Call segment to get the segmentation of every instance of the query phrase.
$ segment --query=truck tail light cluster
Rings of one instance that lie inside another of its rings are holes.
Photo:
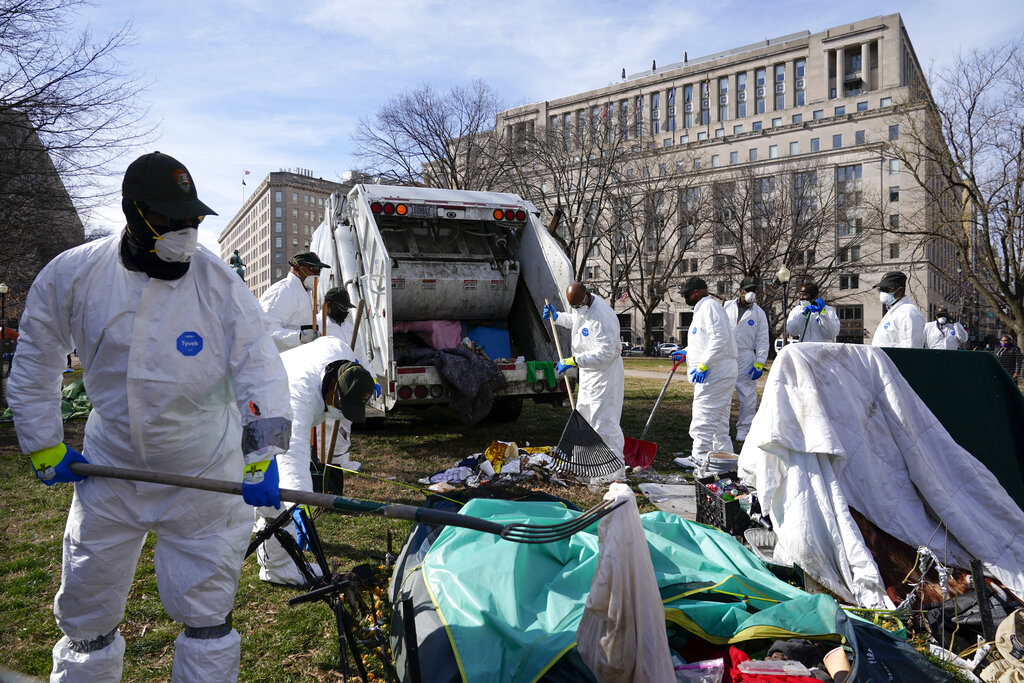
[[[503,220],[512,221],[517,221],[521,222],[526,220],[526,213],[523,209],[518,210],[506,209],[505,210],[499,209],[494,209],[493,214],[494,220],[499,221]]]
[[[402,400],[434,398],[435,399],[440,398],[444,393],[442,385],[438,384],[432,385],[417,385],[413,386],[405,385],[398,388],[398,398]]]
[[[396,215],[403,216],[408,214],[409,210],[408,206],[402,203],[396,204],[389,202],[382,203],[380,202],[372,202],[370,206],[372,214]]]

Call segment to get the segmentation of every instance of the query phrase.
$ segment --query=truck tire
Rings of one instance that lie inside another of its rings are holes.
[[[503,398],[495,400],[490,412],[485,420],[489,422],[508,423],[515,422],[520,417],[523,406],[523,399],[519,398]]]

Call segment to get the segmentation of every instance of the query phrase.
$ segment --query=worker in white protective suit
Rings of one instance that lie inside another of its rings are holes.
[[[601,438],[604,444],[622,461],[617,471],[605,476],[595,478],[593,483],[606,483],[625,478],[625,468],[623,450],[625,441],[620,425],[624,387],[624,368],[621,356],[620,325],[617,318],[610,306],[587,290],[583,283],[575,282],[566,287],[566,299],[573,311],[558,313],[552,304],[545,304],[542,318],[553,320],[557,325],[572,329],[572,355],[559,361],[556,366],[556,372],[562,375],[571,365],[579,368],[579,391],[575,407]]]
[[[920,310],[906,295],[907,276],[903,272],[896,271],[885,274],[878,284],[872,286],[880,291],[879,299],[888,309],[879,323],[872,338],[872,345],[885,347],[922,348],[924,344],[924,332],[925,320]]]
[[[273,340],[279,351],[283,351],[311,341],[317,337],[310,293],[314,280],[324,268],[329,268],[328,264],[323,263],[314,252],[307,251],[296,254],[289,262],[291,269],[285,278],[271,285],[259,299],[259,303],[265,314]]]
[[[340,339],[351,346],[354,325],[350,311],[354,307],[346,290],[339,287],[332,287],[325,294],[323,305],[323,309],[326,314],[326,334]],[[368,363],[359,340],[363,339],[361,334],[354,349],[352,347],[353,357],[361,363],[364,367],[368,367]]]
[[[739,405],[736,435],[736,441],[745,441],[756,410],[757,402],[757,380],[762,377],[769,350],[769,333],[767,317],[764,311],[756,302],[756,295],[759,288],[755,279],[747,278],[741,282],[738,297],[725,302],[724,309],[733,328],[737,352],[737,374],[735,387]]]
[[[943,350],[957,350],[969,339],[966,331],[959,321],[952,318],[947,308],[941,306],[936,309],[936,320],[926,323],[924,328],[925,348]]]
[[[819,288],[816,283],[808,281],[802,285],[798,295],[798,303],[789,314],[787,322],[787,330],[790,335],[798,338],[798,342],[835,342],[841,329],[841,324],[836,311],[833,307],[826,304],[824,299],[819,296]]]
[[[63,635],[54,648],[51,680],[116,681],[121,677],[125,642],[118,629],[146,535],[155,531],[154,563],[160,598],[168,615],[185,626],[175,642],[172,681],[235,681],[238,676],[241,637],[232,627],[231,612],[252,523],[251,505],[280,505],[276,456],[288,446],[291,412],[287,402],[287,376],[254,299],[239,277],[218,257],[197,244],[198,222],[214,212],[198,199],[193,181],[183,164],[157,151],[134,160],[124,175],[122,207],[128,222],[121,235],[87,243],[58,255],[37,276],[26,301],[18,353],[9,381],[9,400],[22,450],[30,454],[35,474],[43,483],[76,482],[64,536],[61,584],[53,610]],[[59,387],[66,354],[77,346],[92,405],[81,454],[63,443]],[[75,461],[241,482],[243,498],[210,492],[75,474],[70,467]]]
[[[733,452],[733,445],[729,433],[730,399],[737,380],[737,348],[732,324],[722,305],[708,294],[706,281],[699,277],[691,275],[680,290],[686,301],[694,309],[685,351],[672,354],[673,359],[686,358],[690,381],[695,385],[689,433],[693,441],[692,460],[695,464],[707,463],[712,452]]]
[[[301,347],[281,353],[281,358],[288,376],[291,409],[293,414],[292,433],[287,452],[278,456],[281,488],[312,492],[310,432],[312,428],[325,423],[326,418],[331,417],[339,422],[335,453],[342,453],[330,463],[351,470],[359,470],[359,463],[349,460],[350,437],[352,422],[365,422],[365,401],[379,388],[368,371],[353,359],[353,354],[347,343],[334,336],[324,336]],[[276,539],[270,538],[257,549],[261,580],[277,584],[304,585],[305,579],[299,568]],[[280,512],[272,507],[258,507],[256,511],[256,532],[262,531]],[[284,527],[291,536],[296,537],[295,522]]]

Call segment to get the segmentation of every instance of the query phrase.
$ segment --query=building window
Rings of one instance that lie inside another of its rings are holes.
[[[880,99],[880,107],[887,107],[892,106],[892,98],[890,97],[885,97]]]
[[[692,106],[693,92],[693,85],[687,85],[683,87],[684,115],[684,128],[690,128],[693,124]]]
[[[297,248],[298,246],[298,240],[297,238],[293,238],[292,242],[292,246],[293,248]]]
[[[889,214],[889,227],[894,228],[899,228],[900,226],[899,214]]]
[[[706,131],[698,131],[697,138],[698,141],[703,141],[708,139],[708,135]]]
[[[711,156],[711,164],[713,168],[715,168],[720,166],[720,156],[716,154]]]
[[[755,114],[761,114],[765,113],[766,73],[766,68],[760,68],[755,70]]]
[[[282,222],[278,221],[279,222],[275,222],[275,232],[277,233],[281,233],[282,231]]]
[[[812,138],[810,141],[810,152],[818,152],[820,148],[820,142],[819,138]]]
[[[748,151],[748,161],[757,161],[758,155],[757,148],[750,148]]]
[[[737,151],[734,151],[730,152],[730,159],[729,163],[732,165],[738,163],[738,153]]]
[[[282,276],[282,271],[280,268],[276,268],[275,271],[275,278],[280,279]]]
[[[897,244],[889,244],[889,259],[898,259],[900,255],[900,246]]]
[[[663,176],[666,174],[667,168],[666,164],[661,162],[658,166],[659,170],[659,176]]]
[[[888,169],[889,175],[894,175],[899,173],[900,169],[899,159],[890,159],[888,163]]]
[[[793,124],[797,124],[802,122],[802,114],[793,114],[792,117],[792,122]]]
[[[889,202],[899,202],[899,186],[891,186],[889,189]]]
[[[840,105],[842,106],[836,106],[834,109],[834,115],[836,116],[840,116],[845,115],[845,106]]]
[[[785,108],[785,64],[779,64],[775,66],[775,84],[774,88],[775,94],[775,111],[779,111]]]
[[[824,115],[823,110],[819,109],[820,110],[814,110],[812,114],[813,121],[814,120],[816,120],[823,119]]]
[[[837,149],[842,147],[842,134],[836,134],[832,136],[832,148]]]
[[[280,191],[276,191],[275,194],[275,201],[279,204],[282,200],[282,192]]]
[[[868,102],[864,101],[856,103],[856,110],[859,112],[867,111],[868,109]]]
[[[281,253],[277,252],[279,253],[275,253],[275,263],[278,264],[282,263],[282,257]]]
[[[752,129],[753,131],[757,131],[762,130],[762,122],[760,121],[756,121],[752,123]]]
[[[733,134],[742,134],[743,132],[743,128],[742,124],[738,125],[734,125],[733,128]]]
[[[694,159],[693,166],[694,166],[694,170],[698,170],[701,169],[702,165],[702,160],[700,159]]]
[[[859,289],[859,275],[853,274],[855,275],[840,275],[839,282],[839,290],[855,289]]]
[[[663,141],[663,147],[670,147],[672,144],[672,139],[670,138],[665,138]]]
[[[297,203],[298,199],[298,194],[296,193],[292,193],[291,198],[292,196],[292,202]]]
[[[701,125],[709,125],[710,115],[709,82],[705,81],[700,87],[701,97],[700,105]]]
[[[855,131],[855,144],[860,145],[864,144],[866,140],[866,134],[864,130]]]
[[[690,143],[689,142],[689,135],[681,135],[679,139],[679,144],[681,145]]]
[[[889,140],[897,140],[899,137],[899,125],[898,124],[894,125],[890,125],[888,129],[889,136]]]
[[[282,247],[282,237],[279,236],[275,238],[275,247],[279,249]]]
[[[717,281],[717,295],[724,295],[728,293],[729,282],[724,281]]]
[[[746,116],[746,98],[747,94],[746,89],[746,72],[742,72],[736,75],[736,88],[737,92],[736,99],[736,115],[738,119]]]
[[[793,141],[789,143],[789,155],[792,156],[799,154],[799,145],[798,141]]]
[[[275,208],[275,217],[277,218],[281,218],[282,216],[282,207],[278,206],[276,207]]]
[[[728,119],[728,77],[723,77],[718,78],[718,120],[723,122]]]
[[[839,250],[839,263],[846,263],[856,261],[860,259],[860,246],[853,246],[851,247],[845,247]]]
[[[781,117],[777,117],[772,119],[771,124],[772,127],[780,127],[782,124],[782,119]]]
[[[769,145],[769,159],[773,159],[778,158],[778,145]]]
[[[799,59],[794,62],[795,80],[795,91],[794,102],[795,106],[804,106],[805,102],[805,65],[806,63],[804,59]]]
[[[298,224],[296,223],[292,223],[292,230],[293,234],[297,234],[298,232]]]
[[[717,128],[715,131],[715,138],[719,138],[724,137],[725,132],[723,128]]]
[[[675,169],[677,173],[681,173],[685,171],[685,165],[683,161],[676,161],[675,164]]]

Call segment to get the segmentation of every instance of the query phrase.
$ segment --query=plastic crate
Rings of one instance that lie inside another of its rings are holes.
[[[789,566],[778,564],[774,559],[774,551],[777,540],[777,534],[772,530],[757,526],[751,526],[743,532],[744,540],[751,550],[768,568],[776,577],[797,586],[802,588],[804,584],[804,573],[797,565]]]
[[[718,528],[735,535],[741,534],[749,525],[751,519],[737,500],[725,501],[716,493],[708,488],[707,484],[715,483],[723,479],[737,480],[737,472],[727,472],[697,479],[695,483],[695,494],[697,511],[696,516],[697,522]]]

